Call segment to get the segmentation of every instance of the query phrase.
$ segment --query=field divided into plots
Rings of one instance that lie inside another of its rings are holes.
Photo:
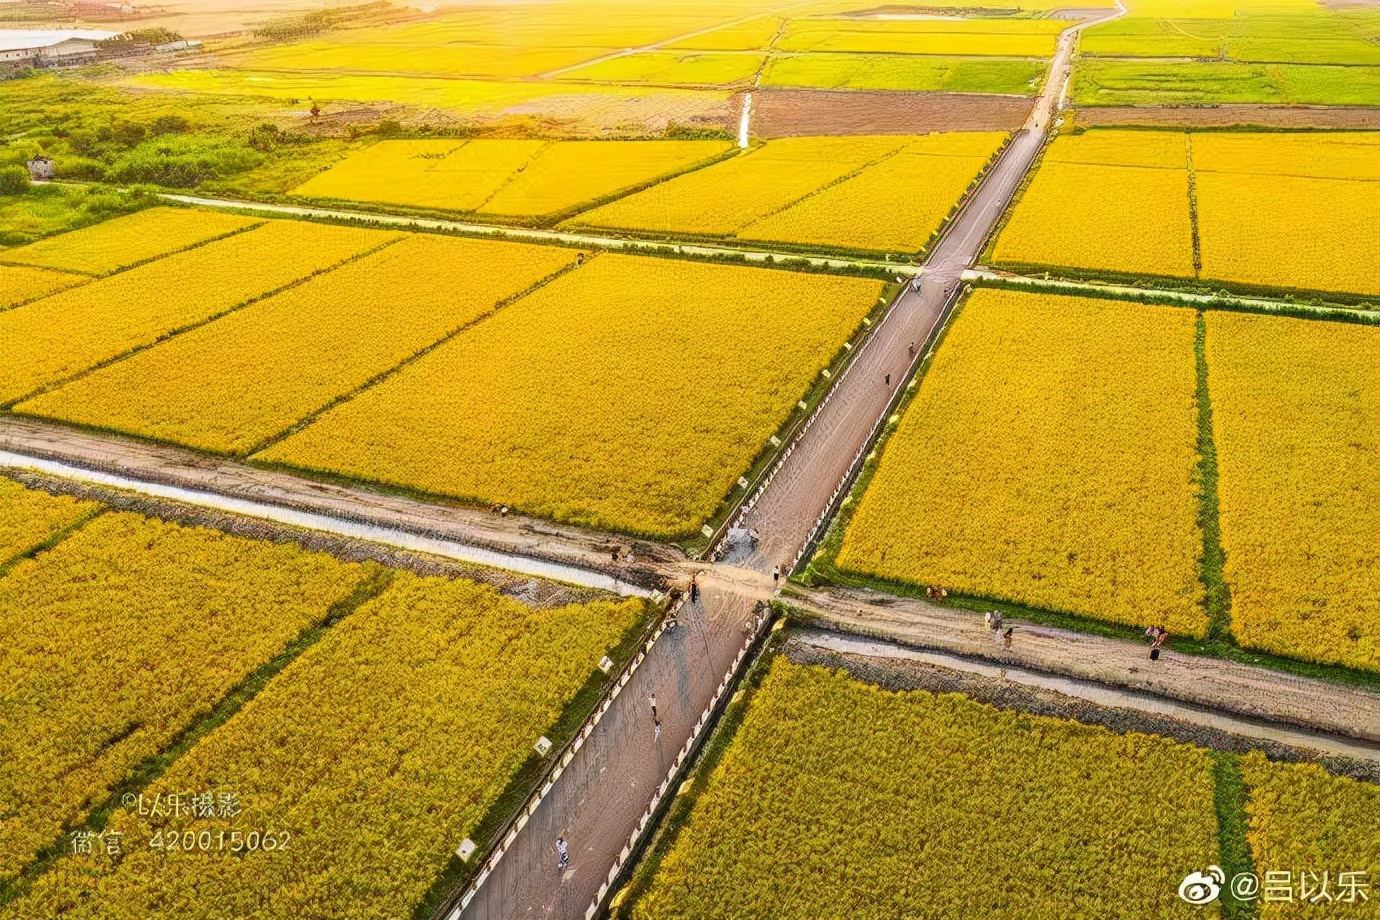
[[[918,136],[801,137],[773,140],[748,152],[576,216],[562,226],[665,235],[709,236],[814,247],[913,253],[920,251],[960,201],[1004,142],[1005,135],[998,132],[955,132]]]
[[[1372,298],[1380,295],[1380,225],[1370,217],[1380,211],[1380,134],[1368,132],[1245,133],[1097,130],[1055,138],[990,251],[990,263],[1020,271],[1174,278],[1235,285],[1248,290],[1322,292]]]
[[[382,141],[350,157],[295,189],[295,196],[395,204],[496,216],[539,217],[558,214],[710,162],[734,149],[724,141],[563,141],[478,139],[469,141]]]
[[[602,254],[510,306],[258,455],[261,459],[479,502],[502,502],[522,511],[577,524],[670,538],[692,537],[716,509],[879,298],[880,281]]]
[[[29,340],[55,343],[48,354],[17,350],[11,393],[46,385],[45,391],[16,403],[16,412],[485,504],[498,503],[564,521],[664,537],[695,536],[815,386],[880,298],[882,282],[859,278],[608,254],[584,258],[573,249],[270,221],[256,228],[0,313]],[[59,334],[80,318],[82,335]],[[263,234],[272,246],[252,245]]]
[[[205,321],[354,258],[400,237],[397,233],[285,221],[272,221],[0,313],[0,403],[9,403],[139,347],[150,345],[172,332]],[[60,247],[61,236],[42,242]]]
[[[1213,10],[1209,5],[1131,4],[1129,15],[1086,29],[1080,37],[1081,56],[1074,73],[1073,100],[1077,106],[1124,105],[1208,105],[1234,103],[1337,105],[1374,105],[1380,77],[1380,20],[1372,9],[1301,3],[1260,4],[1238,1]]]
[[[1173,632],[1203,635],[1207,624],[1198,569],[1203,539],[1197,525],[1194,314],[1189,310],[979,289],[963,306],[897,429],[885,445],[879,469],[862,496],[838,551],[837,565],[850,572],[1007,600],[1131,624],[1166,623]]]
[[[741,711],[730,710],[728,733],[673,807],[672,818],[634,874],[626,904],[614,915],[639,920],[686,920],[714,916],[806,916],[842,920],[932,915],[1020,919],[1086,916],[1192,918],[1205,912],[1178,897],[1179,884],[1193,864],[1233,866],[1223,842],[1237,829],[1221,825],[1222,812],[1242,814],[1256,873],[1289,871],[1296,898],[1302,872],[1308,871],[1315,892],[1325,871],[1332,910],[1365,913],[1361,894],[1344,895],[1339,872],[1369,886],[1380,865],[1380,836],[1373,820],[1380,793],[1374,783],[1333,775],[1318,764],[1275,762],[1255,751],[1240,757],[1129,727],[1108,728],[981,703],[959,693],[885,689],[834,669],[791,662],[788,652],[771,657]],[[1296,902],[1262,904],[1261,917],[1298,916]],[[1094,874],[1102,881],[1071,896],[1079,880]]]
[[[4,920],[48,915],[139,919],[164,912],[210,920],[236,915],[248,896],[275,917],[328,906],[332,915],[364,917],[413,909],[446,865],[458,841],[472,834],[569,701],[597,674],[596,662],[642,620],[642,602],[602,600],[536,608],[468,580],[388,571],[372,563],[348,563],[297,547],[107,509],[0,576],[0,620],[5,697],[20,704],[0,715],[0,794],[11,810],[0,832],[0,880],[9,881],[49,845],[61,850],[21,896],[0,908]],[[223,722],[200,730],[142,791],[146,805],[182,796],[182,811],[149,814],[116,806],[88,856],[68,848],[63,827],[82,827],[87,813],[200,721],[228,692],[288,648],[265,682]],[[29,540],[101,505],[74,503],[0,479],[0,521]],[[216,839],[223,830],[227,845],[168,851],[169,834]],[[283,849],[245,848],[252,839],[273,838]],[[105,847],[115,834],[124,855],[112,858]],[[208,792],[212,803],[205,809],[187,796]]]
[[[822,551],[817,571],[913,586],[940,585],[958,593],[1135,626],[1164,624],[1175,634],[1203,636],[1209,626],[1204,601],[1202,432],[1197,393],[1207,395],[1216,452],[1217,488],[1232,639],[1243,647],[1312,662],[1380,670],[1380,612],[1373,590],[1380,573],[1376,544],[1380,395],[1374,370],[1380,363],[1380,329],[1367,325],[1212,311],[1204,313],[1205,379],[1194,369],[1198,318],[1186,308],[979,289],[964,305],[909,404]]]

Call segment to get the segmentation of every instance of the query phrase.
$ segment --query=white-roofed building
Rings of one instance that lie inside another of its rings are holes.
[[[114,37],[119,33],[96,30],[58,30],[20,29],[16,30],[0,30],[0,62],[9,62],[31,60],[48,60],[57,61],[77,59],[95,54],[97,50],[96,42]]]

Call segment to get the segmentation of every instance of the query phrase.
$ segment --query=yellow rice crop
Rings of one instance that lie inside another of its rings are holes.
[[[1054,55],[1057,33],[1056,23],[1038,20],[1026,20],[986,23],[981,22],[945,23],[941,25],[960,25],[961,29],[935,28],[937,21],[875,21],[821,18],[792,20],[773,48],[780,51],[886,53],[929,55],[1047,57]],[[996,25],[1008,26],[1014,24],[1020,28],[989,28]]]
[[[1194,277],[1187,169],[1120,167],[1046,161],[1018,202],[994,249],[993,262],[1021,267],[1061,266],[1123,273]]]
[[[1067,720],[996,709],[956,694],[889,692],[822,667],[800,666],[775,657],[744,718],[630,915],[637,920],[700,920],[704,918],[809,918],[813,920],[893,920],[897,918],[982,918],[986,920],[1067,920],[1072,917],[1184,919],[1215,915],[1181,902],[1175,891],[1188,866],[1219,862],[1211,761],[1203,750],[1154,735],[1116,732]],[[1097,885],[1079,886],[1083,877],[1097,877]]]
[[[52,237],[21,247],[0,252],[0,262],[39,266],[94,275],[101,275],[252,226],[258,222],[254,219],[221,212],[160,207],[146,210]]]
[[[1182,170],[1187,168],[1187,141],[1183,132],[1175,131],[1112,130],[1098,129],[1079,134],[1063,135],[1056,138],[1044,155],[1044,161],[1054,163],[1077,163],[1113,166],[1138,166],[1168,168]]]
[[[37,267],[0,264],[0,311],[72,286],[85,280],[85,276]],[[4,251],[0,251],[0,260],[5,257]]]
[[[1203,278],[1280,287],[1380,295],[1380,181],[1344,180],[1227,173],[1197,172],[1195,178]],[[1198,140],[1193,142],[1197,162]]]
[[[1247,837],[1257,871],[1288,871],[1294,902],[1274,900],[1261,904],[1260,916],[1265,920],[1330,913],[1370,916],[1376,898],[1375,885],[1380,873],[1380,786],[1330,774],[1320,764],[1272,762],[1255,750],[1242,757],[1242,772],[1248,788],[1247,808],[1250,820]],[[1323,872],[1328,874],[1327,890],[1334,900],[1303,906],[1299,901],[1300,873],[1312,873],[1308,881],[1316,893]],[[1363,873],[1361,879],[1370,887],[1363,902],[1354,891],[1347,901],[1341,873]]]
[[[863,170],[859,175],[832,186],[792,206],[747,226],[736,234],[740,238],[915,253],[927,242],[975,179],[1004,136],[998,132],[954,136],[957,149],[972,149],[978,146],[971,138],[980,138],[987,156],[914,155],[911,144],[899,153]]]
[[[20,411],[121,430],[222,452],[242,453],[493,308],[498,301],[514,295],[576,259],[575,251],[510,243],[417,235],[265,300],[21,404]]]
[[[712,235],[728,235],[758,219],[782,209],[819,188],[844,177],[904,146],[906,137],[809,137],[776,139],[744,155],[671,180],[587,212],[566,223],[575,226],[593,226]]]
[[[19,555],[38,547],[57,533],[98,508],[95,504],[64,496],[54,496],[42,491],[27,488],[8,478],[0,477],[0,567],[5,565]]]
[[[674,49],[711,50],[762,50],[767,48],[780,28],[783,21],[775,16],[762,16],[751,20],[680,40],[665,46]]]
[[[1204,634],[1206,620],[1198,571],[1203,539],[1197,524],[1194,314],[1188,310],[1059,296],[980,290],[966,303],[883,454],[842,541],[836,564],[845,570],[1135,625],[1165,623],[1174,633]]]
[[[562,211],[651,181],[668,173],[682,171],[733,149],[727,141],[571,141],[554,143],[547,147],[479,208],[481,213],[520,215],[539,215]]]
[[[1284,175],[1323,178],[1380,180],[1380,132],[1266,133],[1262,134],[1197,132],[1192,136],[1194,169],[1199,172],[1223,172]]]
[[[0,583],[0,686],[9,704],[0,713],[0,801],[6,802],[6,820],[0,823],[0,879],[12,877],[40,851],[57,840],[65,824],[81,821],[134,766],[163,748],[240,681],[269,660],[304,629],[323,620],[333,604],[351,592],[367,570],[288,545],[242,539],[210,530],[189,528],[124,513],[107,512],[38,557],[19,563]]]
[[[561,211],[686,168],[727,151],[731,145],[718,141],[563,141],[480,139],[463,143],[451,141],[384,141],[352,156],[293,190],[294,195],[392,203],[440,209],[529,216]]]
[[[596,671],[596,662],[639,617],[641,601],[599,602],[533,611],[487,586],[400,573],[385,593],[344,619],[290,665],[235,716],[178,760],[144,795],[212,789],[233,790],[244,812],[237,818],[152,818],[117,810],[108,827],[126,834],[125,858],[115,866],[107,856],[65,858],[37,880],[26,898],[0,911],[4,917],[59,916],[73,920],[143,920],[155,916],[210,920],[240,916],[246,902],[264,917],[318,916],[356,920],[410,916],[444,867],[457,842],[472,834],[529,754],[536,738],[551,729],[566,703]],[[270,831],[289,846],[272,852],[158,852],[147,843],[159,827],[190,832]]]
[[[463,333],[417,362],[257,456],[266,459],[483,502],[502,502],[528,512],[581,524],[667,537],[693,534],[710,515],[865,314],[881,291],[877,281],[604,254]]]
[[[0,313],[0,402],[13,400],[191,324],[197,323],[345,260],[396,237],[393,233],[288,221],[274,222]]]
[[[562,79],[619,82],[643,82],[676,85],[684,84],[726,85],[749,80],[762,65],[765,55],[753,52],[645,51],[594,63],[562,73]]]
[[[1380,670],[1380,541],[1380,374],[1380,330],[1366,326],[1212,311],[1206,315],[1209,386],[1218,456],[1221,529],[1226,558],[1225,577],[1231,589],[1233,629],[1241,645],[1290,656]]]

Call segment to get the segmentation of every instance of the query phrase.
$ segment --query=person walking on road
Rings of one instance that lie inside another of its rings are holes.
[[[650,703],[654,721],[656,721],[658,717],[657,712],[657,699],[655,693],[650,695]]]
[[[908,346],[908,351],[909,357],[913,359],[916,353],[916,346],[914,342],[910,342]]]
[[[1003,614],[998,610],[993,610],[985,613],[985,620],[988,627],[991,632],[994,643],[1000,639],[1003,626]]]
[[[690,584],[690,601],[692,605],[698,605],[699,601],[700,593],[698,582],[698,573],[695,573],[692,577]]]
[[[890,385],[891,376],[888,372],[884,377],[885,385],[889,387]]]
[[[1167,628],[1163,625],[1156,627],[1156,634],[1154,637],[1150,652],[1150,656],[1151,660],[1158,660],[1160,656],[1162,648],[1168,637]]]
[[[779,584],[780,577],[781,573],[779,564],[773,567],[772,576],[774,586]]]
[[[661,731],[661,722],[658,720],[654,720],[654,741],[659,742]]]
[[[564,837],[558,837],[555,846],[558,856],[558,869],[563,870],[567,868],[569,864],[569,857],[568,844]]]
[[[1010,650],[1012,646],[1014,628],[1007,628],[1002,637],[1003,646],[1006,650]]]

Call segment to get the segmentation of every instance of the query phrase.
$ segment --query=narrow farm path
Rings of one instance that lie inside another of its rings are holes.
[[[356,210],[322,208],[163,193],[158,196],[164,200],[203,207],[239,210],[312,220],[359,222],[408,230],[452,232],[465,235],[488,236],[540,244],[544,243],[595,249],[649,253],[696,258],[730,256],[767,264],[770,259],[805,260],[811,267],[842,271],[857,269],[903,275],[918,274],[919,268],[915,265],[757,248],[747,248],[692,242],[631,239],[622,237],[398,215]]]
[[[989,662],[914,648],[885,639],[850,635],[830,630],[798,630],[793,633],[794,640],[833,652],[884,659],[905,660],[998,680],[1002,686],[1048,690],[1101,707],[1123,710],[1162,717],[1266,745],[1282,745],[1316,754],[1364,762],[1380,776],[1380,741],[1357,739],[1210,710],[1148,694],[1053,675],[1023,666],[1018,660]]]
[[[1288,725],[1372,744],[1372,758],[1380,760],[1380,693],[1211,657],[1180,654],[1167,649],[1159,661],[1149,661],[1147,644],[1010,619],[1004,624],[1015,629],[1011,650],[1003,648],[975,613],[868,590],[839,588],[807,589],[792,584],[787,602],[805,610],[814,624],[845,633],[878,638],[1000,668],[1022,668],[1081,685],[1180,702],[1196,708],[1194,715],[1180,717],[1199,722],[1198,715],[1210,711],[1270,723],[1272,731]]]
[[[52,422],[0,414],[0,451],[11,454],[1,465],[39,470],[45,461],[69,465],[68,479],[99,474],[121,479],[120,487],[186,503],[210,506],[358,538],[350,524],[372,528],[363,538],[394,545],[428,539],[452,546],[454,559],[467,547],[502,556],[487,563],[565,581],[602,580],[596,587],[618,590],[617,584],[656,589],[680,574],[674,567],[686,560],[678,549],[649,541],[634,541],[515,514],[506,516],[316,480],[185,449],[107,433],[94,433]],[[633,547],[636,565],[612,564],[611,549]],[[178,496],[158,494],[161,487],[181,490]],[[227,502],[247,502],[255,508],[227,507]],[[292,516],[296,514],[314,515],[309,523]],[[566,571],[564,576],[554,574],[551,565]]]

